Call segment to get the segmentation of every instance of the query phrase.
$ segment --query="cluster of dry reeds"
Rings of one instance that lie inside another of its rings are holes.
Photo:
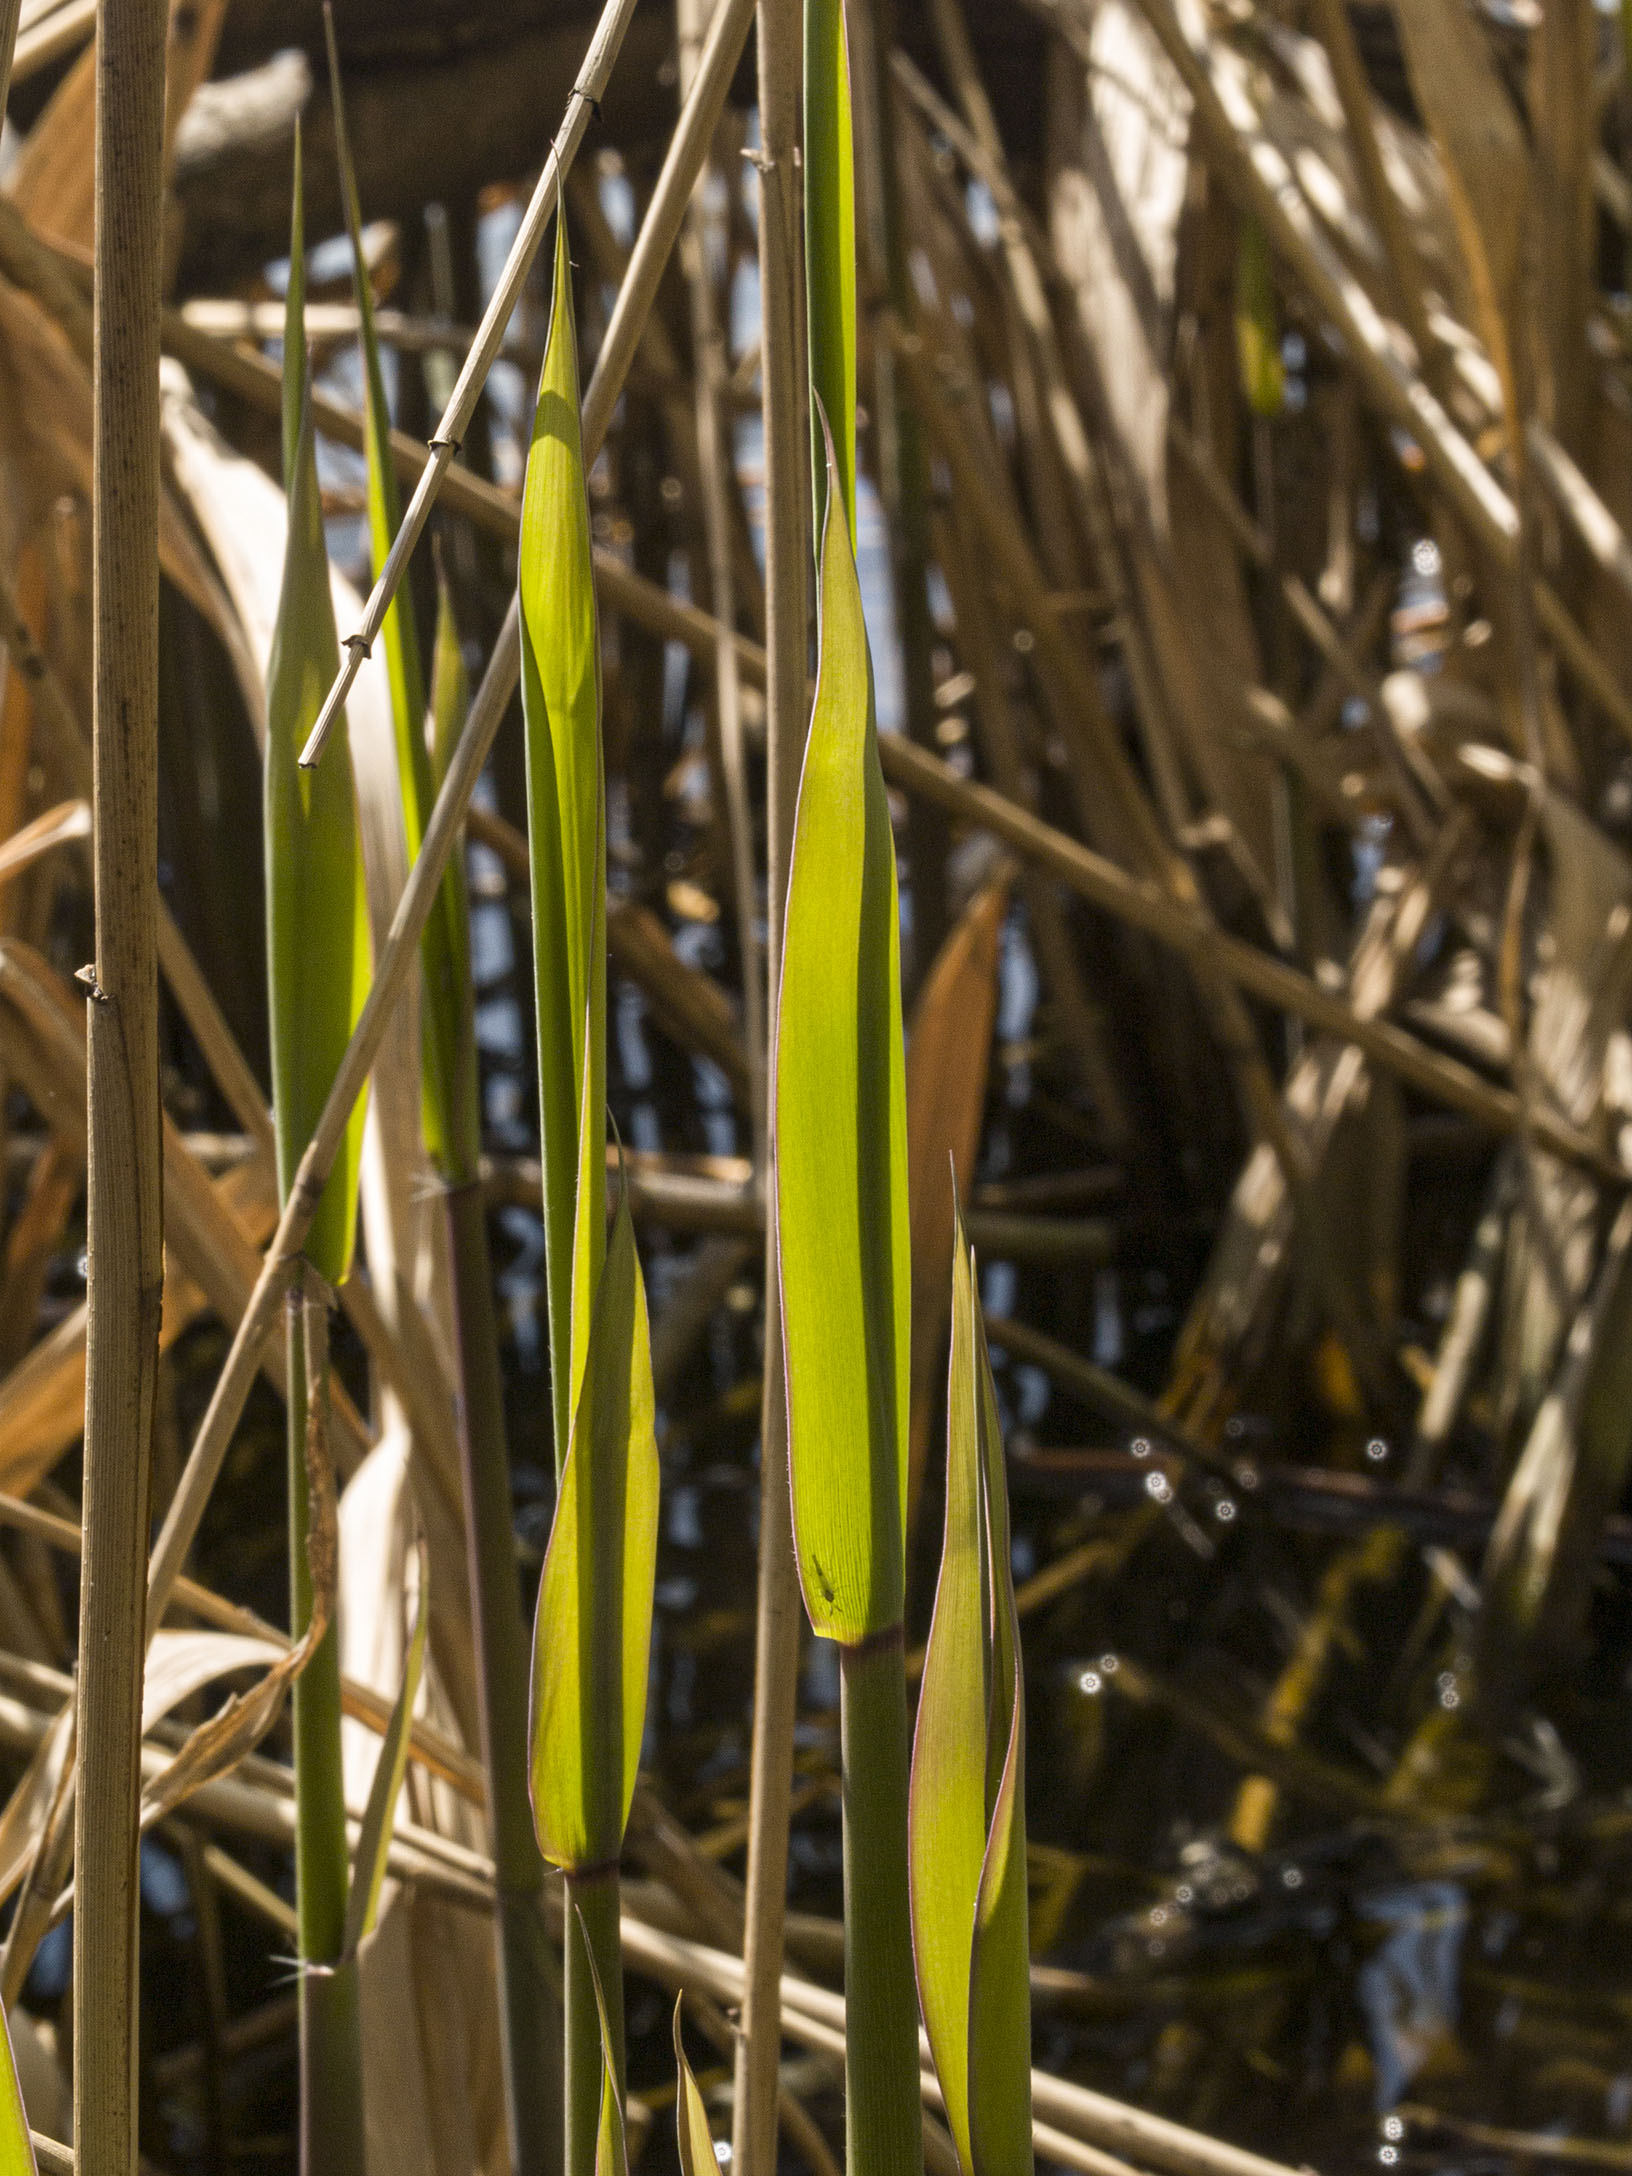
[[[225,2161],[233,2063],[272,2040],[296,2045],[301,2167],[603,2176],[664,2152],[625,2057],[625,1978],[677,2000],[671,2078],[686,2176],[716,2165],[681,2033],[722,2056],[734,2171],[833,2170],[841,2104],[850,2176],[1065,2166],[1097,2176],[1275,2176],[1303,2149],[1239,2083],[1287,2076],[1297,1978],[1259,1983],[1239,2033],[1157,2024],[1150,2109],[1057,2026],[1146,1999],[1050,1955],[1095,1909],[1151,1963],[1323,1845],[1545,1920],[1560,1849],[1614,1855],[1621,1506],[1632,1466],[1632,540],[1632,100],[1619,26],[1585,1],[1006,0],[1000,12],[842,0],[609,0],[595,22],[488,1],[409,23],[204,0],[13,0],[0,14],[10,156],[0,181],[0,1735],[15,1771],[0,1823],[0,1988],[35,2136],[0,2091],[0,2159],[124,2172],[193,2093],[203,2162]],[[757,1437],[757,1560],[726,1762],[672,1760],[646,1691],[667,1481]],[[1615,2064],[1565,1988],[1508,2107],[1400,2099],[1428,2058],[1355,2045],[1395,2141],[1432,2127],[1490,2156],[1536,2157],[1563,2045],[1571,2124],[1613,2123]],[[141,1837],[184,1865],[199,1928],[198,2051],[142,2058]],[[787,1910],[790,1833],[839,1809],[845,1921]],[[529,1471],[553,1507],[529,1668],[514,1491]],[[24,1999],[43,1941],[72,1913],[72,2006],[50,2025]],[[228,1989],[222,1911],[262,1968],[294,1951],[299,1997]],[[807,1624],[842,1652],[831,1704],[802,1666]],[[1047,2008],[1059,2060],[1032,2070],[1028,2002]],[[1027,1817],[1027,1702],[1049,1729]]]

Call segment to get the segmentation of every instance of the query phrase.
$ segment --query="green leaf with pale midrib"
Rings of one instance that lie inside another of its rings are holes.
[[[1003,1449],[973,1263],[960,1215],[956,1227],[948,1398],[948,1460],[945,1536],[916,1724],[909,1821],[913,1933],[922,2011],[961,2167],[968,2176],[1022,2176],[1031,2169],[1029,1946],[1025,1852],[1023,1688],[1012,1580]]]
[[[288,529],[281,594],[268,667],[265,816],[270,1040],[280,1196],[285,1201],[362,1006],[369,974],[369,932],[349,747],[343,720],[323,764],[308,772],[296,760],[339,663],[311,417],[304,331],[304,247],[298,139],[291,263],[285,338],[285,450]],[[364,1106],[361,1096],[348,1123],[306,1243],[306,1253],[325,1280],[338,1287],[349,1272],[354,1234]]]
[[[851,1643],[900,1623],[903,1605],[910,1280],[897,892],[894,847],[877,745],[870,656],[848,526],[829,500],[821,568],[817,687],[799,794],[786,913],[774,1080],[778,1244],[797,1556],[807,1611],[817,1632]]]
[[[597,1867],[617,1858],[626,1826],[644,1726],[655,1567],[659,1478],[646,1303],[626,1198],[615,1219],[595,1304],[585,1370],[540,1586],[532,1664],[531,1775],[535,1821],[545,1858],[567,1869]]]
[[[568,252],[564,221],[558,220],[553,306],[524,486],[519,564],[520,615],[540,1088],[546,1263],[557,1466],[560,1471],[582,1376],[604,1237],[605,1056],[605,862],[599,649]]]

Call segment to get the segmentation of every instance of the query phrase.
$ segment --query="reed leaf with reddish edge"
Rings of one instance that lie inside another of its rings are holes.
[[[1011,1566],[1004,1454],[973,1259],[960,1214],[956,1219],[948,1396],[946,1516],[942,1559],[918,1705],[910,1801],[910,1845],[913,1933],[921,2006],[953,2138],[965,2176],[1028,2176],[1031,2169],[1030,2010],[1024,1794],[1024,1723],[1022,1669]]]
[[[871,662],[837,459],[828,435],[828,490],[821,559],[817,685],[800,789],[788,890],[773,1087],[778,1248],[796,1561],[812,1628],[840,1643],[846,1945],[848,2162],[851,2176],[897,2176],[922,2166],[917,2037],[907,1891],[907,1725],[903,1639],[910,1301],[904,1066],[895,856],[877,742]]]
[[[320,772],[301,771],[297,755],[339,662],[315,455],[304,329],[304,227],[298,138],[285,341],[284,460],[288,529],[283,581],[269,665],[265,792],[268,964],[273,1094],[280,1200],[286,1201],[362,1006],[368,978],[368,923],[349,748],[343,737]],[[292,1728],[296,1785],[296,1900],[301,1976],[301,2166],[304,2176],[350,2176],[361,2163],[363,2132],[360,2019],[355,1964],[344,1964],[348,1848],[341,1754],[338,1644],[332,1624],[294,1688]],[[307,1429],[325,1426],[328,1377],[324,1304],[297,1290],[288,1309],[288,1378],[291,1631],[298,1639],[309,1620]],[[364,1099],[358,1098],[307,1238],[305,1253],[319,1280],[337,1288],[349,1274],[354,1240]]]

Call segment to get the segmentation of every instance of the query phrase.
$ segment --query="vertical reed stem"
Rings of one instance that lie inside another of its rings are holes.
[[[902,1628],[898,1626],[856,1646],[841,1646],[841,1712],[846,2018],[846,2119],[848,2176],[911,2176],[923,2167],[916,1987],[907,1887],[908,1732]]]
[[[359,1990],[355,1962],[342,1964],[349,1858],[341,1749],[338,1632],[332,1621],[292,1691],[296,1825],[296,1902],[299,1954],[300,2176],[358,2176],[364,2152]],[[314,1594],[307,1548],[311,1511],[306,1432],[330,1394],[326,1303],[297,1288],[287,1302],[288,1366],[288,1461],[291,1634],[298,1641],[311,1619]]]
[[[161,1125],[157,1036],[158,367],[166,11],[162,0],[103,0],[96,67],[95,278],[93,456],[93,737],[95,960],[88,1011],[88,1315],[81,1586],[74,2004],[75,2130],[81,2167],[108,2176],[136,2170],[139,1719],[143,1676],[145,1569],[162,1277]]]
[[[566,2027],[565,2156],[567,2176],[595,2176],[603,2068],[599,2015],[590,1963],[591,1952],[606,2008],[619,2096],[625,2092],[624,2018],[620,1920],[620,1882],[616,1863],[580,1872],[565,1871],[564,1979]]]
[[[801,390],[804,380],[799,316],[801,203],[795,155],[802,75],[802,24],[799,0],[758,0],[758,43],[762,412],[766,501],[767,715],[767,964],[770,1009],[779,985],[782,925],[807,710],[807,456]],[[742,2023],[736,2051],[732,2166],[736,2176],[775,2176],[781,2041],[780,2016],[792,1761],[802,1607],[794,1564],[772,1174],[766,1171],[767,1231],[754,1719],[751,1753]]]
[[[468,1546],[491,1838],[495,1864],[501,2043],[508,2123],[515,2176],[548,2176],[561,2168],[561,2024],[542,1906],[543,1868],[531,1812],[528,1769],[528,1654],[521,1610],[510,1503],[502,1382],[483,1197],[478,1179],[450,1186],[446,1198],[460,1381],[460,1426]]]

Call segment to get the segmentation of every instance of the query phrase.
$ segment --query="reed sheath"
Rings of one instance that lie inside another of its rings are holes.
[[[840,1646],[846,2014],[846,2163],[849,2176],[911,2176],[923,2166],[916,1986],[911,1940],[906,1865],[909,1759],[903,1634],[899,1625],[864,1642]]]
[[[564,1935],[564,1969],[566,2029],[565,2160],[569,2176],[597,2176],[596,2148],[599,2129],[603,2070],[600,2018],[590,1960],[592,1952],[604,2002],[619,2097],[626,2092],[626,2076],[619,1873],[616,1863],[583,1872],[564,1871],[567,1908]]]

